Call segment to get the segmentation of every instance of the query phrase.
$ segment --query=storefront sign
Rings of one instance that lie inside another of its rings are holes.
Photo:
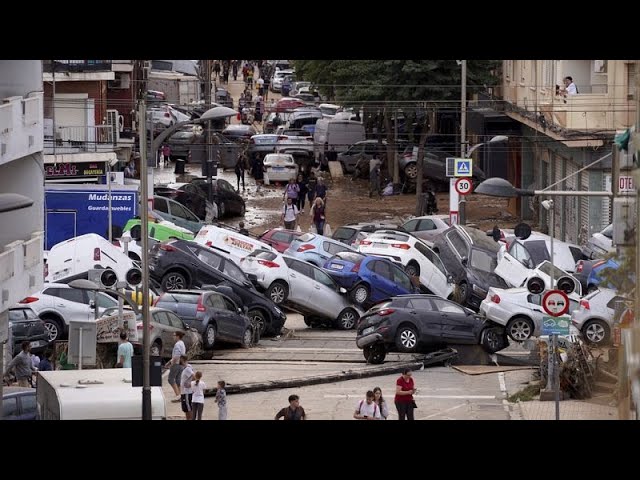
[[[45,165],[44,167],[47,179],[64,178],[76,178],[101,176],[106,174],[105,162],[81,162],[77,163],[60,163]]]

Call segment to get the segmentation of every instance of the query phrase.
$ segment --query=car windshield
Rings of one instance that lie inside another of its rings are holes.
[[[339,227],[336,231],[333,236],[334,239],[339,240],[347,240],[351,238],[356,231],[355,229],[343,227]]]
[[[564,271],[556,267],[548,261],[545,261],[536,268],[540,271],[551,277],[551,273],[553,269],[553,275],[556,279],[562,276],[568,276],[567,272]]]
[[[485,272],[492,273],[495,269],[497,265],[497,257],[495,253],[480,249],[476,248],[472,248],[470,254],[469,265],[473,268]]]
[[[301,242],[301,243],[310,242],[315,238],[315,235],[311,233],[305,233],[305,234],[296,239],[292,240],[294,241]]]
[[[361,263],[365,256],[359,253],[353,252],[341,252],[337,254],[336,254],[335,258],[345,260],[352,263],[357,264]]]
[[[31,319],[36,319],[37,317],[32,310],[24,309],[17,309],[15,310],[9,310],[9,321],[18,321],[25,320],[25,317]],[[26,312],[26,317],[25,315]]]
[[[158,303],[167,302],[171,302],[193,304],[197,304],[200,296],[200,294],[194,293],[164,293],[159,299]]]
[[[277,256],[275,253],[263,250],[255,250],[247,256],[270,261],[274,260]]]

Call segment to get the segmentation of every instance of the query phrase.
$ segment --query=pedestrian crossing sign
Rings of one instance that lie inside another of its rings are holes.
[[[454,177],[472,177],[472,159],[456,158],[454,168]]]

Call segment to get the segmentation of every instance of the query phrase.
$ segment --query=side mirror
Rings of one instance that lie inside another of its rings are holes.
[[[461,259],[461,264],[465,266],[468,264],[468,258],[465,256],[464,255]]]
[[[89,304],[89,308],[91,309],[95,309],[96,306],[95,301],[91,300],[90,300]]]
[[[241,314],[244,313],[242,308],[238,307],[237,309],[237,313]]]
[[[454,279],[452,275],[449,274],[447,277],[447,283],[452,284],[454,283]]]
[[[347,291],[344,287],[340,287],[339,290],[340,293],[345,294],[347,293]]]

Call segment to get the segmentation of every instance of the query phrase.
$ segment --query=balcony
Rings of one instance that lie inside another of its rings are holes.
[[[112,71],[112,60],[43,60],[43,72],[46,73],[61,73],[65,72],[70,73],[83,72]]]
[[[43,93],[35,92],[26,97],[11,97],[3,99],[3,104],[0,104],[0,166],[19,158],[41,151],[43,147]]]
[[[56,128],[55,137],[55,141],[51,133],[52,129],[49,129],[49,135],[44,135],[44,152],[46,155],[55,154],[62,154],[108,152],[113,152],[117,147],[118,137],[112,125],[100,125],[98,126],[60,126]]]
[[[43,259],[43,231],[32,232],[30,239],[24,240],[17,240],[5,246],[0,253],[0,312],[7,309],[24,297],[42,288],[44,276]]]

